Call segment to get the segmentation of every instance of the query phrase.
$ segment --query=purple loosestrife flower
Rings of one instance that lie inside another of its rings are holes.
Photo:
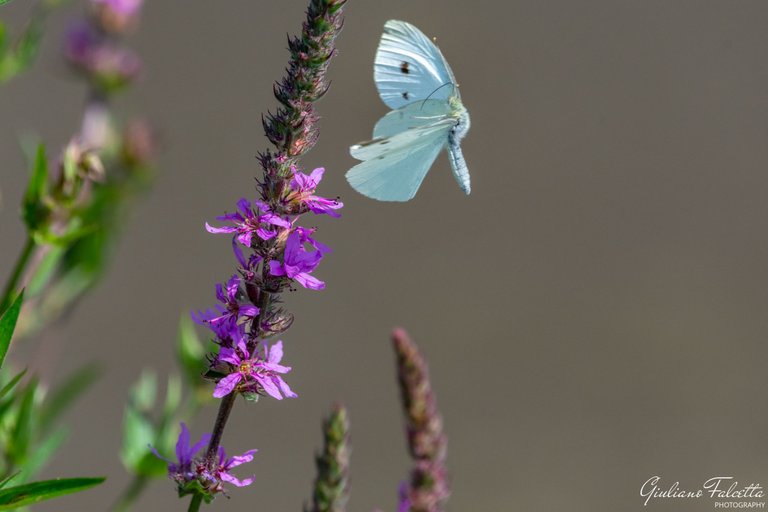
[[[286,202],[290,204],[292,202],[298,203],[299,207],[297,213],[302,213],[307,209],[316,214],[325,214],[337,218],[342,216],[335,211],[343,207],[343,203],[337,200],[332,200],[315,195],[315,191],[325,172],[324,168],[315,168],[309,176],[301,172],[294,167],[293,169],[293,177],[290,183],[291,190],[286,198]]]
[[[72,27],[67,35],[65,47],[65,56],[70,64],[102,89],[109,90],[116,90],[128,84],[137,78],[142,68],[142,63],[138,56],[130,50],[119,46],[108,40],[89,25],[81,24]]]
[[[253,478],[239,479],[230,473],[230,469],[251,461],[256,449],[249,450],[241,455],[228,458],[223,447],[219,447],[217,461],[213,469],[209,469],[203,453],[199,453],[209,442],[211,434],[204,434],[198,442],[190,446],[190,434],[186,424],[181,422],[181,431],[176,446],[176,453],[177,461],[170,461],[158,453],[156,449],[151,448],[152,452],[158,457],[168,462],[168,476],[177,483],[180,496],[188,494],[201,492],[210,497],[217,493],[224,492],[223,482],[227,482],[239,487],[247,486],[253,482]]]
[[[253,454],[259,451],[255,449],[249,450],[238,456],[227,458],[224,447],[219,447],[218,454],[218,462],[212,473],[211,481],[227,482],[239,487],[249,486],[254,481],[253,477],[240,480],[230,473],[231,469],[253,460]]]
[[[232,276],[224,286],[219,282],[216,286],[216,296],[223,306],[219,306],[223,314],[217,317],[210,319],[209,322],[214,325],[225,324],[233,325],[237,324],[240,318],[250,320],[257,316],[259,312],[258,307],[240,302],[240,287],[241,279],[237,276]]]
[[[310,274],[318,265],[323,255],[323,251],[317,249],[313,251],[306,251],[300,235],[294,231],[287,238],[283,263],[273,260],[269,262],[270,273],[274,276],[285,276],[294,280],[306,288],[316,290],[320,290],[325,287],[325,283],[310,275]]]
[[[222,398],[237,389],[244,392],[251,392],[261,394],[265,393],[281,401],[283,396],[293,398],[297,396],[279,374],[289,373],[291,368],[279,364],[283,356],[283,350],[282,341],[278,341],[270,348],[263,342],[263,357],[255,349],[252,354],[248,349],[245,340],[241,337],[233,348],[223,347],[219,351],[217,362],[227,363],[233,367],[233,372],[221,379],[216,386],[213,396],[217,398]]]
[[[253,203],[259,210],[253,208],[247,199],[243,198],[238,201],[238,212],[217,217],[218,220],[232,222],[234,226],[216,227],[206,224],[206,229],[211,233],[234,233],[236,240],[246,247],[252,247],[253,233],[263,240],[270,240],[278,234],[276,230],[268,226],[290,229],[291,223],[278,215],[274,214],[266,203],[259,201]],[[262,215],[256,212],[261,209]]]
[[[91,0],[90,5],[93,16],[101,29],[107,32],[118,34],[123,33],[135,25],[137,18],[143,4],[143,0]]]
[[[190,447],[190,434],[186,424],[181,422],[181,430],[176,445],[176,452],[177,462],[170,461],[158,453],[156,449],[152,448],[153,453],[158,457],[168,462],[168,467],[169,477],[175,481],[181,486],[186,484],[196,479],[199,473],[194,460],[195,456],[208,442],[210,438],[210,434],[204,434],[198,442]]]

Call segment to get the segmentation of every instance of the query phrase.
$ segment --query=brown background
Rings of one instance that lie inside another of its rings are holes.
[[[643,509],[638,488],[653,474],[694,489],[711,476],[732,475],[742,483],[768,484],[767,441],[768,227],[768,3],[761,1],[350,1],[345,28],[331,72],[334,87],[318,107],[323,117],[320,143],[304,164],[328,168],[320,193],[341,196],[346,205],[341,221],[313,220],[334,250],[316,273],[329,284],[325,292],[300,291],[286,298],[298,321],[284,337],[297,400],[238,403],[224,441],[229,450],[261,449],[252,467],[258,482],[215,503],[218,510],[298,511],[309,493],[320,418],[336,398],[347,402],[353,423],[353,510],[395,509],[396,489],[407,470],[388,332],[393,325],[407,326],[428,355],[449,435],[454,511],[578,510],[710,510],[711,502],[655,502]],[[73,429],[71,440],[44,476],[109,475],[106,486],[36,509],[103,511],[128,479],[117,458],[123,400],[144,365],[163,373],[173,369],[172,345],[180,312],[213,304],[213,285],[234,269],[228,240],[205,233],[203,225],[252,191],[256,151],[265,147],[259,113],[276,106],[270,90],[286,63],[285,35],[299,30],[304,1],[226,1],[150,2],[134,43],[146,60],[146,78],[118,104],[123,112],[144,112],[161,128],[165,143],[156,187],[134,213],[109,276],[55,335],[65,348],[41,357],[54,380],[85,360],[98,360],[108,372],[67,420]],[[435,37],[459,80],[473,126],[463,146],[472,173],[473,195],[464,198],[441,155],[414,202],[382,205],[350,190],[342,175],[353,163],[347,146],[368,137],[376,119],[386,112],[372,82],[372,60],[383,23],[391,18],[408,20]],[[24,235],[16,210],[26,175],[16,136],[35,130],[56,150],[77,127],[84,91],[60,62],[57,46],[63,25],[80,11],[78,3],[54,16],[36,69],[0,89],[1,268],[9,268]],[[182,510],[170,482],[157,482],[141,501],[142,510]],[[17,23],[25,18],[29,2],[15,0],[0,15]],[[195,437],[211,427],[214,411],[206,410],[192,424]]]

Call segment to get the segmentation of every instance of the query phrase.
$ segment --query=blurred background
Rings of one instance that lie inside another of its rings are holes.
[[[321,240],[335,249],[315,273],[329,285],[322,293],[302,290],[285,297],[297,320],[284,338],[291,385],[300,399],[237,405],[223,441],[231,452],[260,448],[249,470],[257,474],[254,486],[216,501],[215,510],[299,510],[310,495],[314,452],[321,445],[320,419],[337,399],[349,406],[353,440],[351,510],[395,509],[398,484],[408,469],[389,334],[393,325],[406,327],[426,354],[448,434],[453,493],[449,508],[456,511],[575,510],[707,510],[711,501],[653,501],[644,509],[638,490],[651,475],[695,489],[712,476],[732,476],[742,484],[767,484],[768,286],[768,4],[762,1],[387,1],[350,0],[338,55],[330,67],[331,89],[318,106],[322,119],[320,141],[303,164],[328,169],[319,193],[345,202],[341,220],[315,219]],[[179,315],[214,304],[213,287],[235,268],[228,239],[205,233],[204,224],[253,193],[257,151],[266,148],[260,114],[276,106],[271,90],[287,62],[286,35],[299,32],[306,4],[296,0],[275,2],[190,0],[183,2],[149,2],[131,43],[145,60],[144,79],[118,101],[118,110],[146,113],[163,139],[155,188],[134,209],[107,278],[51,336],[62,347],[52,354],[33,348],[22,351],[53,383],[85,360],[95,360],[107,371],[66,420],[74,434],[43,477],[108,475],[106,485],[34,509],[104,511],[129,479],[118,458],[124,400],[143,367],[176,372],[173,349]],[[465,197],[454,181],[445,155],[437,160],[416,198],[407,204],[381,204],[358,195],[345,183],[349,145],[368,138],[376,120],[386,112],[372,81],[372,60],[385,20],[405,19],[436,39],[458,78],[473,126],[463,146],[472,176],[472,195]],[[82,2],[73,2],[50,18],[40,58],[33,69],[0,89],[0,269],[10,269],[25,236],[17,211],[28,172],[17,139],[24,134],[39,134],[54,155],[78,128],[85,91],[60,58],[60,41],[69,21],[82,13]],[[140,510],[183,510],[170,481],[156,482],[139,503]],[[28,17],[32,2],[18,0],[0,9],[5,21],[20,24]],[[207,409],[190,424],[195,437],[211,429],[216,409]]]

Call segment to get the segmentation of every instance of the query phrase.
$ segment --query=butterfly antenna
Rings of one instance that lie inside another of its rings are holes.
[[[457,86],[458,85],[451,82],[446,82],[448,83],[443,84],[436,89],[432,92],[429,95],[423,102],[422,105],[422,109],[424,105],[431,97],[431,96],[438,92],[438,91],[444,87],[449,85],[454,87],[454,93]]]

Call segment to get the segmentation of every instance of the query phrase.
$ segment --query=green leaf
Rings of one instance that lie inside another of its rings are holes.
[[[51,246],[45,254],[42,260],[29,281],[27,288],[30,295],[34,297],[40,295],[50,282],[54,276],[64,252],[62,248]]]
[[[3,398],[20,380],[26,373],[27,369],[25,369],[19,373],[10,380],[0,391],[0,398]]]
[[[17,464],[22,464],[27,456],[32,436],[32,430],[34,402],[38,383],[36,379],[32,379],[27,385],[22,395],[18,415],[13,429],[11,433],[11,441],[8,448],[8,457]]]
[[[4,488],[9,482],[17,476],[19,475],[19,471],[11,474],[6,477],[1,481],[0,482],[0,489]]]
[[[199,386],[202,381],[202,376],[205,372],[207,368],[207,363],[205,357],[206,353],[203,345],[196,332],[193,322],[186,315],[181,318],[178,330],[177,353],[177,357],[179,364],[182,368],[183,374],[189,385],[195,387]]]
[[[170,423],[178,411],[182,396],[182,387],[180,379],[177,375],[170,375],[168,378],[166,393],[166,398],[163,410],[161,425],[166,425]]]
[[[0,0],[0,5],[3,5],[7,3],[10,3],[11,0]]]
[[[155,404],[157,391],[157,380],[155,374],[146,370],[142,374],[132,390],[130,399],[133,407],[140,411],[150,411]]]
[[[62,428],[46,438],[42,443],[36,446],[34,450],[28,457],[21,472],[20,481],[26,481],[35,476],[58,450],[68,437],[69,432],[66,428]]]
[[[22,290],[11,305],[0,317],[0,367],[2,367],[3,362],[7,353],[23,302],[24,290]]]
[[[39,416],[39,423],[42,434],[46,433],[54,426],[56,421],[62,413],[70,407],[74,401],[98,379],[100,372],[96,365],[92,364],[84,367],[76,371],[67,379],[50,393],[50,394],[45,400]]]
[[[37,482],[7,488],[0,490],[0,510],[10,510],[69,494],[86,490],[104,482],[105,478],[101,477],[97,478],[78,478],[56,479]]]
[[[125,466],[138,474],[141,461],[149,452],[148,446],[155,441],[155,430],[153,425],[144,415],[129,404],[125,409],[123,427],[123,446],[121,452],[121,458]]]
[[[22,35],[17,42],[15,47],[16,53],[17,72],[21,71],[29,67],[36,56],[39,48],[43,33],[43,16],[36,16],[31,19]]]
[[[30,231],[35,232],[39,230],[43,222],[47,216],[47,209],[44,203],[44,199],[47,192],[48,172],[48,167],[44,144],[39,144],[37,150],[32,173],[24,198],[22,208],[22,215],[25,223]]]

